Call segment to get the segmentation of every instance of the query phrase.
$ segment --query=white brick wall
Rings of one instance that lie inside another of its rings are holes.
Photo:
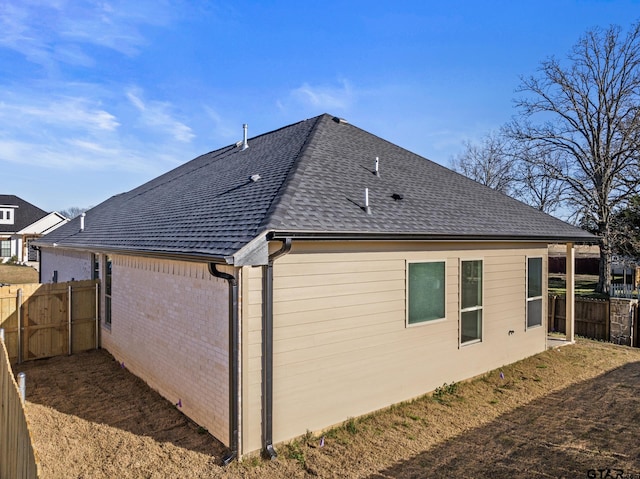
[[[229,413],[228,404],[228,341],[229,289],[226,281],[211,276],[205,264],[122,256],[112,256],[112,320],[111,329],[102,328],[102,345],[130,370],[173,403],[182,402],[182,411],[228,446]]]
[[[75,280],[83,280],[92,279],[93,269],[92,253],[58,248],[52,248],[42,247],[41,252],[40,271],[42,283],[53,283],[54,271],[58,271],[57,282],[65,282]]]

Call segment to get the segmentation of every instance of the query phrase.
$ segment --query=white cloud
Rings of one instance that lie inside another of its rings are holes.
[[[51,69],[59,62],[75,65],[92,66],[94,62],[86,46],[97,45],[118,52],[127,56],[135,56],[146,43],[142,28],[149,25],[164,25],[169,22],[172,14],[167,3],[137,0],[132,1],[99,2],[87,0],[60,0],[56,1],[24,0],[0,0],[0,46],[14,50],[24,55],[28,61],[42,65]]]
[[[36,100],[31,103],[0,103],[0,116],[4,121],[21,124],[23,128],[29,125],[39,125],[43,127],[58,127],[63,126],[68,129],[75,128],[86,131],[114,131],[120,125],[115,116],[84,98],[64,98],[47,102]]]
[[[350,108],[355,102],[357,95],[347,80],[340,80],[338,86],[332,85],[311,85],[305,82],[299,87],[291,91],[289,100],[282,101],[278,101],[279,108],[286,109],[291,102],[318,110],[327,112],[336,111],[344,111]]]
[[[216,110],[206,105],[204,108],[208,118],[213,121],[213,128],[214,136],[223,140],[227,140],[236,138],[240,139],[242,133],[239,128],[232,128],[229,126],[231,122],[223,119],[223,118]]]
[[[138,98],[137,107],[132,109],[125,95],[104,97],[110,108],[104,108],[100,100],[89,100],[89,96],[99,98],[103,92],[99,86],[92,90],[87,83],[81,86],[84,96],[56,95],[52,91],[16,90],[0,90],[0,164],[4,164],[4,172],[19,171],[36,168],[44,172],[67,171],[71,175],[91,172],[122,172],[149,175],[163,172],[195,154],[191,148],[185,148],[185,142],[194,137],[190,128],[174,120],[163,111],[168,105],[154,103],[147,105],[136,95],[128,99]],[[144,131],[132,134],[141,117],[153,125],[151,133]]]
[[[195,136],[191,128],[183,123],[173,118],[170,113],[171,105],[166,102],[152,101],[146,102],[141,98],[142,94],[138,89],[130,89],[126,94],[130,101],[140,113],[140,119],[141,123],[156,130],[170,134],[175,140],[187,143],[191,141]]]

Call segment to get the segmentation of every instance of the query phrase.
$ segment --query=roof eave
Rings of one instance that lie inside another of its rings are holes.
[[[37,247],[41,247],[58,248],[86,252],[95,253],[133,256],[180,261],[203,262],[221,264],[232,264],[232,257],[225,255],[218,255],[199,252],[190,252],[162,251],[142,249],[128,249],[100,246],[77,246],[54,243],[46,243],[37,241],[32,243]]]
[[[596,236],[546,235],[527,236],[510,234],[441,234],[419,233],[392,233],[350,232],[304,231],[272,231],[267,234],[267,240],[281,240],[287,238],[302,241],[401,241],[454,242],[522,242],[595,244],[600,239]]]

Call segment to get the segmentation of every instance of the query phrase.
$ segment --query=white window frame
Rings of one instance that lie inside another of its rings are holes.
[[[109,255],[103,255],[102,268],[103,299],[104,310],[103,325],[106,329],[111,330],[112,324],[112,315],[113,277],[113,256]],[[107,267],[109,262],[111,263],[111,268]]]
[[[15,222],[15,208],[0,207],[0,224],[14,224]]]
[[[405,264],[406,286],[405,290],[406,294],[405,317],[405,327],[410,328],[431,324],[438,323],[446,321],[448,313],[447,308],[447,263],[446,259],[429,259],[427,260],[406,260]],[[410,264],[423,264],[426,263],[444,263],[444,275],[443,279],[444,287],[444,315],[442,318],[438,318],[410,323],[409,318],[410,309],[409,308],[410,295],[409,278],[409,268]]]
[[[12,255],[12,242],[11,238],[0,238],[0,242],[4,242],[8,243],[9,246],[8,247],[9,255],[7,256],[3,256],[2,253],[2,249],[0,246],[0,258],[10,258]]]
[[[460,347],[464,347],[482,342],[484,337],[484,333],[485,317],[484,313],[485,299],[485,263],[484,258],[459,258],[459,299],[458,303],[459,309],[459,343]],[[462,274],[464,262],[477,262],[481,262],[482,268],[481,280],[482,284],[481,299],[481,305],[462,309],[462,298],[463,276]],[[481,311],[480,337],[479,338],[463,342],[462,339],[462,314],[466,312],[471,312],[474,311]]]
[[[545,289],[544,284],[544,258],[541,256],[526,256],[526,266],[525,271],[526,275],[525,288],[526,308],[525,313],[525,331],[529,329],[534,329],[542,327],[544,324],[544,301],[543,301]],[[529,259],[541,259],[541,296],[529,297]],[[529,325],[529,302],[535,301],[540,300],[541,305],[540,312],[541,310],[540,324]]]

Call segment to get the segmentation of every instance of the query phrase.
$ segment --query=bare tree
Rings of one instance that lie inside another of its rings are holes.
[[[626,36],[622,36],[620,27],[598,28],[587,32],[571,50],[566,67],[553,57],[542,62],[537,76],[523,78],[519,92],[526,94],[515,102],[522,116],[508,125],[509,136],[555,154],[557,163],[543,161],[533,162],[544,170],[546,176],[561,181],[575,210],[582,210],[591,217],[587,220],[596,226],[596,232],[600,237],[600,258],[598,292],[608,292],[611,281],[612,215],[618,205],[637,192],[640,184],[639,166],[640,90],[640,22],[633,25]]]
[[[614,231],[616,236],[614,239],[614,252],[618,254],[636,259],[640,256],[640,196],[632,196],[627,202],[626,206],[615,212],[613,216]]]
[[[58,212],[67,218],[72,219],[78,216],[89,209],[91,207],[87,208],[77,207],[74,206]]]
[[[544,164],[558,164],[554,154],[524,147],[519,147],[514,150],[516,168],[514,197],[547,214],[554,214],[564,203],[563,193],[564,189],[563,183],[548,174]]]
[[[475,144],[468,141],[464,142],[464,151],[460,154],[453,157],[450,163],[452,169],[482,184],[509,195],[514,187],[515,171],[513,160],[509,154],[509,149],[504,137],[496,133],[490,133],[484,137],[480,144]]]

